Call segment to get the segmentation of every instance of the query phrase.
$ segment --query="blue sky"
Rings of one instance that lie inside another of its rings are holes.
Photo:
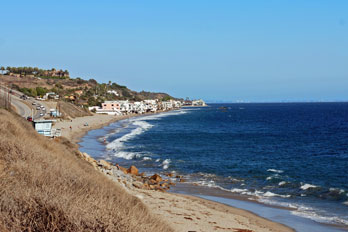
[[[93,78],[105,82],[110,80],[137,90],[163,91],[177,97],[202,98],[209,101],[220,101],[233,102],[238,100],[251,101],[269,101],[348,100],[348,1],[310,1],[227,1],[184,0],[168,1],[140,1],[7,1],[1,3],[0,24],[0,65],[9,66],[37,66],[43,68],[57,68],[68,69],[73,77]]]

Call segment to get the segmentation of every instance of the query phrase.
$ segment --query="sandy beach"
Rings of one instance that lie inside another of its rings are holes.
[[[101,170],[110,178],[125,188],[128,192],[142,200],[153,213],[162,219],[168,222],[175,231],[243,231],[247,232],[254,231],[293,231],[293,230],[281,224],[273,222],[247,211],[211,201],[192,196],[152,190],[147,190],[133,186],[132,182],[136,180],[136,176],[131,177],[112,166],[113,173],[111,176],[109,171]],[[131,116],[120,116],[94,115],[84,117],[76,118],[71,121],[61,121],[56,123],[54,127],[62,129],[62,135],[76,144],[84,134],[90,130],[100,128],[110,123],[130,117]],[[88,122],[88,126],[83,125]]]
[[[293,230],[283,225],[267,220],[252,213],[241,209],[235,208],[211,201],[192,196],[155,191],[132,188],[129,191],[134,195],[141,199],[151,210],[154,213],[166,221],[177,231],[200,231],[204,232],[215,231],[242,231],[246,232],[257,231],[261,232],[280,231],[293,231]]]
[[[79,117],[70,120],[58,121],[52,126],[56,129],[61,129],[62,132],[61,136],[62,136],[68,139],[72,142],[77,143],[81,137],[82,137],[90,130],[92,130],[100,128],[109,124],[113,122],[131,117],[131,115],[115,116],[99,114],[95,114],[91,116]]]

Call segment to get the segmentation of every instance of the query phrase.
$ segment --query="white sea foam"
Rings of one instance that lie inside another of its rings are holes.
[[[234,193],[244,193],[248,192],[248,189],[243,189],[236,188],[229,190]]]
[[[112,150],[114,153],[113,155],[116,157],[123,158],[128,160],[132,159],[136,157],[138,158],[141,157],[141,154],[132,152],[129,152],[123,151],[124,143],[125,142],[131,139],[147,130],[153,126],[145,121],[137,120],[138,121],[133,121],[131,124],[136,128],[132,130],[127,134],[126,134],[119,138],[107,144],[106,147],[108,150]]]
[[[280,196],[277,194],[273,193],[269,191],[266,192],[266,194],[265,192],[263,196],[268,197]]]
[[[154,161],[156,162],[160,162],[160,158],[159,158]]]
[[[268,197],[277,197],[288,198],[292,196],[290,195],[284,195],[273,193],[269,191],[267,191],[267,192],[263,194],[263,196]]]
[[[344,201],[346,202],[343,202],[343,204],[348,206],[348,201]]]
[[[342,194],[346,191],[345,190],[337,188],[329,188],[329,191],[334,192],[338,192],[336,193]]]
[[[271,169],[266,170],[269,172],[279,173],[283,173],[284,171],[283,170]]]
[[[305,184],[300,187],[302,190],[306,190],[312,188],[318,188],[318,186],[313,185],[309,184]]]
[[[221,187],[215,184],[215,182],[211,180],[210,181],[206,181],[202,180],[201,181],[193,182],[196,184],[207,187],[211,187],[218,188],[222,190],[226,190]]]
[[[130,160],[134,158],[134,156],[135,158],[137,154],[132,152],[128,152],[120,151],[116,153],[115,152],[114,156],[120,158],[127,159],[125,160]]]
[[[318,214],[315,210],[315,209],[308,207],[298,207],[298,210],[292,211],[290,212],[293,214],[302,217],[308,218],[315,221],[322,223],[341,224],[348,225],[348,220],[340,218],[336,216],[323,216]]]
[[[281,176],[278,174],[274,174],[276,175],[272,175],[266,178],[266,180],[271,180],[276,178],[280,178]]]
[[[181,109],[183,110],[177,110],[169,112],[162,113],[158,114],[155,114],[147,116],[141,117],[140,120],[155,120],[160,119],[160,118],[169,116],[185,114],[188,113],[188,110]]]
[[[169,165],[171,161],[170,159],[165,159],[162,163],[163,169],[165,170],[169,168]]]
[[[286,181],[282,181],[277,184],[280,186],[285,185],[287,182]]]
[[[144,161],[148,160],[152,160],[152,158],[148,157],[143,157],[143,160],[146,160]]]
[[[153,126],[153,125],[150,124],[144,121],[136,121],[132,123],[134,124],[133,125],[137,126],[135,129],[131,130],[131,132],[107,144],[106,148],[110,150],[112,150],[112,149],[117,151],[117,150],[122,148],[124,143],[130,139],[131,139],[147,130]]]
[[[261,198],[257,199],[257,201],[264,204],[276,206],[280,206],[289,208],[293,209],[297,209],[297,205],[292,203],[282,202],[276,201],[271,198]]]

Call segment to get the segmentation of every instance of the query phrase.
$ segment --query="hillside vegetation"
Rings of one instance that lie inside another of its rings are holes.
[[[52,77],[48,77],[42,78],[42,76],[27,75],[24,73],[23,75],[15,74],[9,72],[5,75],[0,75],[0,82],[11,88],[18,90],[31,97],[41,97],[49,92],[54,92],[60,95],[61,98],[74,103],[75,105],[84,106],[90,106],[99,105],[106,100],[124,100],[139,101],[147,99],[154,99],[163,100],[176,99],[165,93],[158,93],[142,91],[138,92],[131,90],[126,87],[110,81],[107,83],[99,83],[93,79],[85,80],[81,78],[74,78],[66,77],[62,78]]]
[[[94,169],[91,165],[77,157],[77,148],[65,139],[50,140],[36,133],[29,122],[3,109],[0,109],[0,222],[0,231],[140,231],[172,231],[166,224],[150,214],[148,210],[139,199],[128,194],[119,186]]]

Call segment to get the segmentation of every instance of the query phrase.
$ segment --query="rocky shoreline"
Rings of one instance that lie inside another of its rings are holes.
[[[104,160],[96,160],[86,153],[78,151],[77,155],[83,160],[87,162],[94,167],[94,169],[100,172],[117,184],[121,186],[128,192],[142,201],[151,211],[151,212],[167,222],[175,231],[204,231],[208,232],[213,231],[257,232],[293,231],[292,229],[281,224],[265,219],[245,210],[235,208],[219,203],[192,196],[169,193],[166,191],[179,182],[185,182],[182,176],[176,176],[172,173],[167,173],[164,175],[155,174],[148,176],[143,173],[139,173],[138,169],[134,165],[127,168],[109,162]]]
[[[136,167],[132,165],[128,169],[117,164],[115,165],[107,161],[103,160],[96,160],[86,153],[79,152],[79,157],[91,164],[95,169],[101,172],[114,181],[119,183],[127,189],[135,188],[139,189],[161,191],[159,192],[164,192],[170,189],[170,186],[174,186],[176,181],[181,182],[185,181],[181,175],[174,176],[173,173],[166,173],[165,176],[160,176],[159,174],[155,174],[147,177],[145,173],[140,173]],[[175,182],[171,181],[175,177]]]

